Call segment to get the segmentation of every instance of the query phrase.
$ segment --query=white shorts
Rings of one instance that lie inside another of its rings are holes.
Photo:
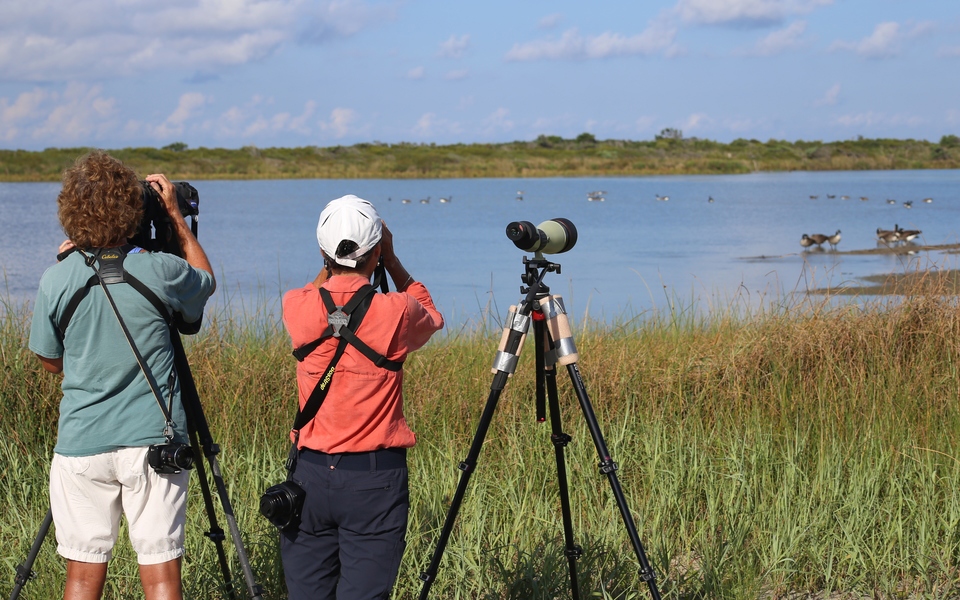
[[[147,464],[147,447],[131,447],[84,457],[70,457],[54,454],[50,474],[50,501],[55,527],[59,554],[68,559],[91,563],[108,563],[118,536],[121,513],[126,515],[131,542],[141,565],[159,564],[182,556],[185,526],[186,500],[189,472],[185,470],[178,474],[158,474]]]

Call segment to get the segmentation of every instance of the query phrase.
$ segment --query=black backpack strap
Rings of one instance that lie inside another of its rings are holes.
[[[341,330],[345,324],[348,328],[352,325],[354,329],[358,326],[369,305],[369,300],[375,290],[371,285],[363,285],[354,295],[348,303],[341,308],[336,306],[329,292],[324,288],[319,288],[321,298],[330,316],[328,325],[319,338],[295,349],[292,354],[300,363],[321,344],[330,337],[339,337]],[[357,318],[351,318],[356,314]]]
[[[99,271],[106,284],[127,283],[142,295],[158,312],[168,326],[177,325],[182,333],[195,333],[199,330],[200,320],[192,324],[184,324],[179,314],[171,315],[167,308],[153,291],[123,268],[123,261],[127,253],[133,246],[128,245],[115,249],[109,249],[89,255],[82,253],[88,266],[92,267],[95,259],[100,267]],[[67,305],[57,324],[62,340],[69,323],[80,304],[88,294],[89,290],[99,283],[98,274],[93,274],[85,284],[74,293]],[[196,325],[196,330],[190,332],[183,329]]]
[[[87,295],[90,289],[94,286],[98,285],[98,276],[94,273],[87,281],[84,286],[78,289],[71,298],[66,307],[57,324],[59,332],[60,340],[64,339],[66,329],[75,312],[82,301]]]

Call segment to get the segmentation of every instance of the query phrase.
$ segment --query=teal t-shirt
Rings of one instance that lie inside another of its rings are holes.
[[[74,293],[95,273],[79,252],[73,252],[61,262],[47,269],[41,279],[34,310],[29,343],[30,350],[45,358],[63,358],[62,398],[55,453],[67,456],[88,456],[123,447],[135,447],[163,443],[164,417],[103,290],[95,284],[77,308],[61,340],[57,325]],[[169,330],[163,318],[146,298],[126,283],[116,283],[108,288],[130,333],[163,397],[164,405],[169,405],[171,390],[174,398],[172,414],[176,441],[187,442],[186,418],[180,399],[179,381],[169,379],[175,364]],[[179,312],[188,323],[199,319],[215,284],[210,273],[191,267],[185,260],[170,254],[135,251],[128,254],[123,263],[124,269],[152,290],[170,312]]]

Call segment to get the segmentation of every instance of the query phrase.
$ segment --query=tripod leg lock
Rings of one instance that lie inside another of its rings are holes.
[[[458,469],[466,473],[474,471],[474,465],[466,461],[464,461],[458,464]]]
[[[36,578],[37,576],[36,572],[28,568],[22,563],[16,567],[15,585],[22,586],[28,582]]]
[[[617,471],[618,469],[618,465],[611,458],[607,458],[599,463],[599,469],[601,474],[608,475]]]
[[[565,447],[572,441],[572,437],[569,434],[563,433],[551,435],[551,440],[556,447]]]
[[[656,575],[652,567],[642,568],[638,571],[641,578],[644,582],[648,582],[655,581]]]
[[[581,558],[583,554],[583,550],[581,546],[577,545],[572,546],[572,547],[565,549],[564,553],[565,557],[574,559],[575,560]]]
[[[224,531],[220,528],[212,528],[210,531],[204,532],[204,536],[208,537],[212,541],[219,543],[224,541],[226,536]]]

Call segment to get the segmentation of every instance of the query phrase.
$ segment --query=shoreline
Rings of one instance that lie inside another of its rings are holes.
[[[738,139],[726,144],[697,138],[659,138],[651,141],[597,140],[587,133],[573,140],[543,135],[534,140],[492,144],[467,144],[359,143],[351,146],[276,148],[243,147],[238,149],[204,148],[191,149],[179,142],[162,148],[127,148],[106,150],[139,173],[162,172],[175,179],[196,180],[342,179],[436,179],[590,177],[627,177],[837,171],[935,170],[960,169],[960,137],[945,134],[939,143],[922,140],[859,139],[832,142]],[[33,151],[0,149],[0,182],[59,182],[62,171],[93,147],[75,147]]]

